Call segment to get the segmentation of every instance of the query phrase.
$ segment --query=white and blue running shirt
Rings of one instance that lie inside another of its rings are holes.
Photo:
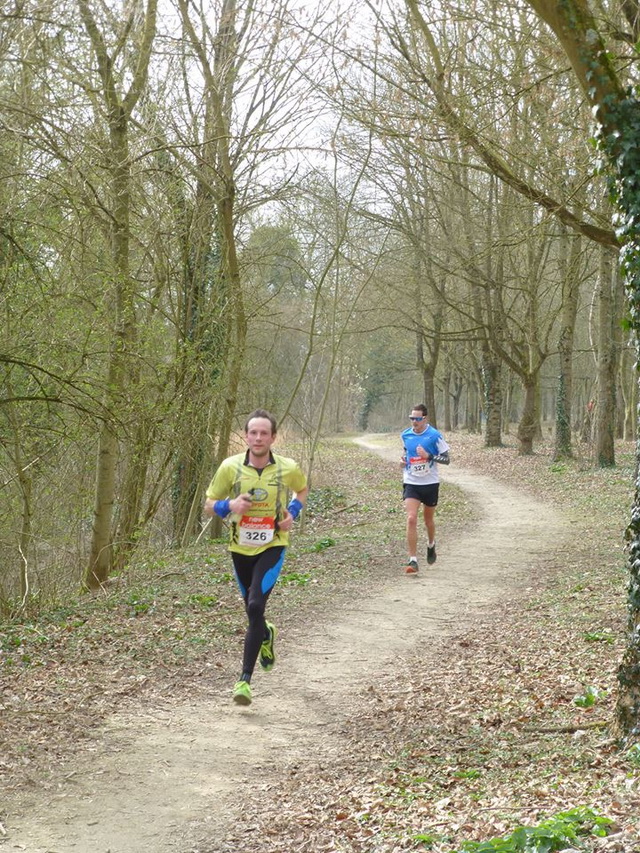
[[[430,456],[436,456],[449,450],[449,446],[439,431],[430,425],[420,434],[415,433],[412,428],[408,428],[402,432],[401,437],[403,444],[406,461],[403,473],[403,482],[416,485],[425,485],[434,484],[440,482],[437,463],[432,460],[427,461],[420,458],[418,454],[418,446],[422,446]]]

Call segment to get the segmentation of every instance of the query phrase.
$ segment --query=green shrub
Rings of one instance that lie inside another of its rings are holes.
[[[605,837],[612,821],[608,818],[599,815],[589,807],[580,807],[561,813],[533,827],[519,827],[508,836],[481,842],[466,841],[456,853],[554,853],[570,846],[580,845],[580,837],[591,836]]]

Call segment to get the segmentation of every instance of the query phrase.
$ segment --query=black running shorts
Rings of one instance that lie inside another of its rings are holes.
[[[438,505],[439,483],[420,485],[405,483],[403,486],[403,500],[409,498],[418,500],[427,507],[434,507]]]

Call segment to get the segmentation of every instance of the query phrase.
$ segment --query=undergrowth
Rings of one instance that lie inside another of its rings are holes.
[[[615,670],[623,647],[625,618],[623,534],[631,493],[633,447],[620,446],[618,469],[594,472],[578,460],[553,466],[544,453],[521,460],[513,447],[486,450],[477,436],[450,436],[453,464],[471,468],[524,489],[568,516],[575,532],[570,545],[548,553],[527,588],[495,605],[485,617],[467,614],[450,634],[397,665],[391,674],[376,672],[374,649],[370,688],[353,697],[351,718],[343,724],[351,734],[349,752],[323,767],[280,769],[274,777],[273,811],[257,792],[249,835],[233,840],[238,853],[260,833],[262,853],[330,850],[342,853],[382,853],[427,849],[437,853],[551,853],[561,843],[590,850],[633,851],[640,849],[639,746],[620,754],[608,729],[615,697]],[[99,595],[67,596],[0,624],[1,693],[0,776],[4,789],[18,799],[23,786],[69,772],[75,750],[92,741],[103,721],[121,706],[186,695],[206,695],[231,680],[239,659],[244,629],[239,599],[224,542],[206,541],[180,551],[144,552]],[[270,613],[283,627],[315,622],[361,593],[363,587],[401,572],[404,524],[398,468],[345,441],[323,444],[304,524],[297,526],[281,580],[270,601]],[[438,510],[439,542],[445,555],[447,539],[472,526],[479,510],[445,479]],[[252,791],[246,790],[247,809],[251,809]]]

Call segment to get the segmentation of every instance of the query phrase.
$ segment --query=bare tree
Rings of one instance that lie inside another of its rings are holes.
[[[638,218],[640,207],[636,178],[640,153],[640,102],[628,93],[614,61],[615,45],[607,44],[590,3],[585,0],[529,0],[529,5],[550,28],[566,53],[577,79],[593,109],[601,131],[604,154],[608,159],[616,193],[621,227],[622,258],[631,313],[631,322],[637,345],[640,335],[640,225]],[[618,672],[619,691],[616,712],[616,719],[620,736],[636,741],[640,732],[640,596],[640,488],[637,483],[628,531],[629,547],[629,624],[627,647]],[[640,7],[637,2],[628,2],[619,6],[630,29],[630,37],[634,44],[637,40]]]
[[[560,224],[559,270],[563,287],[559,340],[558,344],[559,358],[559,375],[557,397],[555,442],[553,456],[555,461],[572,457],[573,367],[574,341],[580,282],[581,235],[567,230],[566,226]]]
[[[135,383],[135,373],[129,360],[136,338],[135,290],[130,271],[130,180],[129,129],[133,112],[143,92],[147,77],[156,24],[157,0],[148,0],[146,9],[140,20],[138,4],[134,4],[119,23],[110,46],[93,13],[87,0],[77,0],[81,17],[95,54],[108,130],[108,166],[111,188],[110,220],[111,224],[112,280],[114,307],[114,343],[110,354],[107,380],[109,417],[103,423],[99,439],[93,530],[90,559],[85,578],[88,588],[100,587],[109,575],[112,558],[112,534],[111,527],[118,457],[118,437],[115,423],[122,408],[122,401],[129,391],[129,383]],[[121,89],[118,68],[126,49],[133,49],[131,81],[125,91]]]

